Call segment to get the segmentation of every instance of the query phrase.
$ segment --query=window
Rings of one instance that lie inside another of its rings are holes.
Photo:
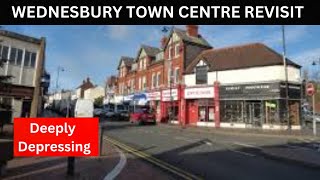
[[[147,89],[146,88],[146,77],[144,75],[143,80],[143,90]]]
[[[143,61],[141,59],[139,63],[140,64],[139,67],[140,70],[144,69],[143,68]]]
[[[144,69],[146,69],[147,65],[147,60],[148,59],[144,58]]]
[[[1,46],[0,49],[1,47],[0,52],[0,54],[2,58],[7,59],[8,59],[8,57],[9,47],[5,46]]]
[[[157,85],[157,78],[156,74],[153,73],[152,76],[152,88],[155,88]]]
[[[160,85],[160,73],[158,71],[157,78],[157,82],[156,87],[159,87]]]
[[[180,54],[180,44],[179,43],[175,45],[175,57],[178,57]]]
[[[207,75],[208,67],[206,66],[199,66],[197,67],[196,68],[196,84],[207,84]]]
[[[16,65],[21,65],[22,64],[23,50],[19,49],[18,49],[16,63]]]
[[[174,82],[176,85],[179,81],[179,79],[180,69],[178,68],[176,68],[174,76]]]
[[[15,48],[11,48],[9,60],[9,63],[14,65],[15,63],[17,53],[17,49]]]
[[[169,53],[168,58],[170,61],[172,58],[172,52],[173,48],[171,47],[169,47],[169,52],[168,55]]]
[[[33,52],[26,51],[25,53],[24,66],[28,67],[35,68],[36,60],[36,53],[31,53]]]

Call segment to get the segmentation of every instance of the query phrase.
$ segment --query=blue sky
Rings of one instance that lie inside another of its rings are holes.
[[[65,72],[61,73],[61,77],[59,81],[60,87],[66,89],[73,89],[79,85],[85,78],[89,76],[95,84],[103,85],[106,77],[116,73],[116,69],[120,56],[124,55],[129,56],[135,56],[141,43],[155,46],[159,46],[162,34],[160,25],[152,26],[130,26],[124,25],[102,26],[46,26],[4,26],[6,29],[36,37],[47,37],[46,68],[51,75],[51,88],[54,88],[57,74],[57,67],[59,65],[65,68]],[[200,33],[216,48],[252,42],[262,42],[279,52],[282,53],[281,34],[281,26],[269,26],[259,25],[251,26],[221,25],[217,26],[213,25],[206,25],[199,28]],[[317,67],[311,67],[311,61],[320,59],[320,26],[286,26],[287,54],[288,57],[310,71],[315,71]],[[180,28],[186,28],[183,26],[177,26]]]

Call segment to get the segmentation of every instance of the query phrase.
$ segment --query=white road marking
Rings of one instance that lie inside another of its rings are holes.
[[[233,144],[240,146],[247,147],[248,148],[252,148],[262,150],[262,148],[260,147],[249,144],[242,143],[238,142],[233,142]]]
[[[123,152],[116,147],[116,149],[119,153],[120,155],[120,159],[118,163],[113,170],[109,173],[107,175],[104,179],[105,180],[112,180],[116,178],[120,173],[125,166],[127,162],[126,156],[125,156]]]
[[[257,156],[253,154],[240,151],[231,149],[228,150],[230,151],[244,155],[252,157],[253,157]]]

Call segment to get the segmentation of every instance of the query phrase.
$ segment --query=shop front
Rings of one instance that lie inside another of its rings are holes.
[[[178,124],[179,116],[179,99],[178,88],[171,88],[173,89],[168,89],[162,90],[161,95],[161,121],[164,122],[169,122],[174,124]]]
[[[214,127],[215,125],[215,119],[214,92],[214,88],[213,86],[211,87],[202,87],[186,88],[184,91],[184,97],[186,100],[186,124],[201,126],[207,126]]]
[[[261,83],[251,84],[229,85],[220,86],[220,99],[221,97],[220,105],[221,127],[242,128],[252,128],[275,129],[287,129],[289,126],[293,129],[300,129],[300,117],[301,95],[301,84],[288,84],[288,94],[289,114],[287,117],[286,104],[286,84],[282,82],[276,82],[274,83]]]
[[[154,109],[156,113],[156,116],[158,123],[161,119],[161,102],[160,104],[161,98],[161,91],[152,91],[154,92],[150,92],[146,93],[147,99],[149,102],[150,107]]]

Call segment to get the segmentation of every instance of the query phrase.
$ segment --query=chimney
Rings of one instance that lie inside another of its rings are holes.
[[[85,82],[87,81],[83,80],[83,84],[87,83]]]
[[[163,36],[161,39],[161,48],[164,48],[168,39],[166,36]]]
[[[88,76],[87,78],[87,83],[91,82],[90,81],[90,78]]]
[[[198,25],[186,25],[187,33],[188,35],[194,37],[198,37]]]

